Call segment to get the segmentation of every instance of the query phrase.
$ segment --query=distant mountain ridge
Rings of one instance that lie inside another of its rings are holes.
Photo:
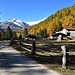
[[[0,30],[3,29],[3,30],[7,29],[7,28],[9,25],[11,29],[14,30],[19,30],[26,27],[30,27],[28,26],[30,25],[20,20],[14,19],[16,18],[12,18],[6,21],[1,23],[0,26]]]

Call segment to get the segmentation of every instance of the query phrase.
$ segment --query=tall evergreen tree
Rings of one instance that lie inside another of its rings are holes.
[[[19,38],[20,41],[22,39],[22,35],[20,33]]]
[[[0,41],[2,36],[1,33],[0,31],[0,33]]]
[[[62,23],[59,21],[57,21],[56,24],[57,31],[63,30],[62,29]]]
[[[42,31],[41,29],[39,34],[43,37],[44,34],[43,29]]]
[[[44,29],[43,30],[43,37],[46,38],[47,36],[47,32],[46,28]]]
[[[14,31],[12,35],[13,39],[18,39],[18,37],[15,31]]]
[[[11,31],[10,27],[9,25],[5,33],[5,38],[8,39],[12,39],[12,29]]]
[[[28,31],[26,27],[23,32],[23,36],[24,38],[27,34],[28,36]]]
[[[40,35],[44,38],[48,37],[47,36],[47,32],[46,28],[42,30],[40,30]]]
[[[5,33],[4,29],[1,33],[1,39],[4,40],[5,38]]]

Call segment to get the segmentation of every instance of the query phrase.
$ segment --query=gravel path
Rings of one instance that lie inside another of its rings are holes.
[[[1,45],[0,43],[0,75],[61,75],[55,71],[49,69],[42,65],[38,63],[32,59],[31,59],[28,57],[24,55],[22,55],[22,54],[11,47],[6,45],[2,46]]]

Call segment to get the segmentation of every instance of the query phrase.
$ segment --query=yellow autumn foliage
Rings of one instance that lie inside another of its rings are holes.
[[[39,31],[45,28],[47,29],[47,34],[49,34],[49,35],[53,33],[62,26],[61,25],[63,26],[61,27],[68,28],[75,28],[75,5],[74,5],[72,6],[71,6],[64,8],[60,10],[56,10],[58,11],[54,14],[53,14],[43,21],[35,25],[28,28],[28,32],[31,34],[35,34],[41,32]],[[59,26],[57,25],[60,24]],[[60,23],[59,24],[59,22],[60,22]]]

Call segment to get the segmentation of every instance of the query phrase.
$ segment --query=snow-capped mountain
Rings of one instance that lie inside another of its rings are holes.
[[[12,18],[0,24],[0,29],[7,29],[7,28],[9,25],[12,30],[17,30],[30,26],[28,24],[20,20],[14,19],[16,18]]]
[[[45,20],[47,18],[41,19],[43,20],[29,22],[24,22],[20,20],[14,19],[16,18],[10,18],[12,19],[8,19],[7,21],[1,23],[0,26],[0,30],[2,30],[3,28],[3,30],[7,29],[7,28],[9,25],[11,29],[14,30],[19,30],[24,28],[27,27],[40,23],[40,22]]]
[[[20,20],[14,19],[16,18],[12,18],[4,22],[6,23],[9,22],[7,23],[12,23],[18,26],[22,27],[29,26],[28,24]]]

